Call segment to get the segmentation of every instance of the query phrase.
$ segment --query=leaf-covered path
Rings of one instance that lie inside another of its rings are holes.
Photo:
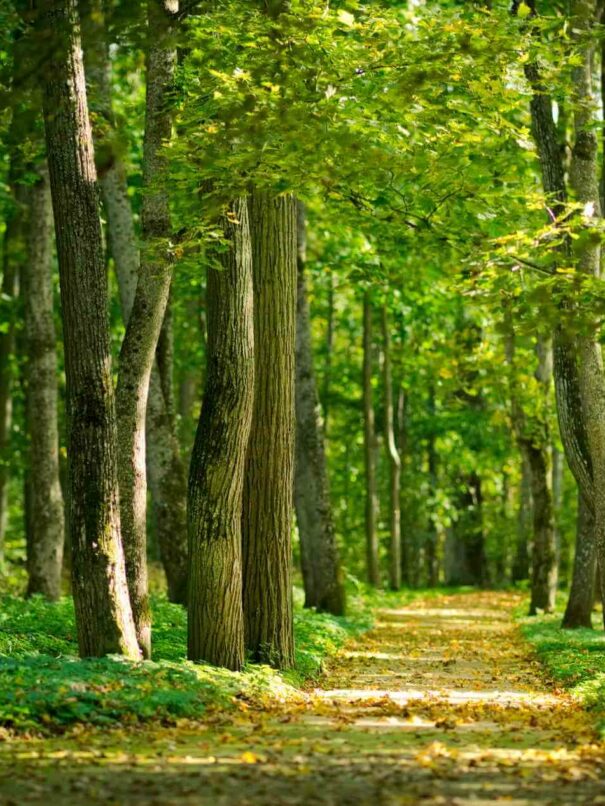
[[[199,725],[120,732],[5,744],[2,754],[1,804],[173,804],[373,804],[454,804],[503,802],[509,804],[605,804],[605,748],[598,743],[590,717],[565,694],[551,688],[512,624],[511,609],[519,600],[506,594],[474,593],[426,598],[395,609],[382,611],[374,628],[334,659],[321,687],[304,698],[259,711],[242,704],[237,713]]]

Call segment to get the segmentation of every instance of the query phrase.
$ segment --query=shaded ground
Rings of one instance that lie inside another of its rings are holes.
[[[427,598],[401,608],[382,611],[374,630],[359,639],[331,663],[320,688],[295,702],[273,703],[260,713],[242,702],[237,714],[169,729],[91,732],[51,740],[7,741],[0,748],[0,804],[8,804],[175,804],[413,804],[476,804],[498,802],[513,804],[605,804],[605,747],[598,743],[589,717],[565,694],[550,688],[513,625],[510,610],[519,600],[507,594],[475,593]]]

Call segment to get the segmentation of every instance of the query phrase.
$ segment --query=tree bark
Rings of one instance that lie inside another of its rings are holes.
[[[296,200],[290,195],[276,197],[265,191],[255,190],[249,201],[253,262],[254,294],[255,402],[245,482],[243,522],[244,570],[243,590],[246,645],[253,659],[281,668],[291,667],[294,662],[291,562],[291,544],[295,432],[294,411],[296,311]]]
[[[594,536],[594,516],[580,494],[578,494],[578,504],[575,549],[572,580],[568,601],[562,623],[562,628],[571,629],[581,627],[592,628],[592,612],[594,600],[596,554]]]
[[[376,444],[375,417],[373,404],[372,385],[372,362],[373,343],[372,308],[370,290],[366,289],[363,302],[363,388],[364,436],[364,453],[366,492],[365,513],[366,557],[368,581],[371,585],[376,587],[380,586],[380,577],[378,548],[377,521],[378,502],[377,493],[375,448]]]
[[[513,583],[529,579],[529,548],[531,537],[533,518],[531,491],[531,471],[527,457],[521,450],[521,478],[520,483],[517,522],[517,537],[511,577]]]
[[[129,589],[139,644],[146,658],[151,655],[151,615],[148,597],[146,525],[147,483],[146,476],[145,427],[150,378],[168,301],[173,272],[173,261],[170,255],[171,222],[166,187],[166,161],[161,149],[171,136],[172,122],[168,101],[176,67],[176,48],[170,40],[171,26],[169,15],[178,11],[178,0],[164,0],[148,4],[148,34],[150,44],[147,59],[147,85],[143,164],[144,191],[141,217],[144,246],[135,296],[121,350],[116,402],[119,440],[119,471],[122,527]]]
[[[573,69],[572,78],[574,101],[574,130],[575,140],[572,150],[570,170],[570,182],[578,202],[584,205],[583,217],[586,226],[595,226],[601,216],[598,165],[598,146],[595,128],[596,104],[592,82],[594,43],[591,33],[597,18],[597,6],[594,0],[576,0],[571,4],[572,32],[575,40],[580,46],[583,63]],[[605,602],[605,379],[601,346],[592,327],[579,336],[579,370],[582,406],[592,464],[594,499],[594,527],[601,596]],[[583,244],[576,256],[578,271],[590,276],[600,277],[601,242],[593,237],[589,242]]]
[[[49,55],[43,71],[45,130],[60,274],[67,388],[70,525],[73,557],[73,589],[80,654],[84,656],[101,656],[112,652],[138,658],[139,654],[125,574],[124,556],[121,542],[117,469],[117,440],[109,338],[107,294],[92,138],[88,112],[75,0],[43,0],[39,5],[38,34]]]
[[[242,600],[242,511],[244,476],[254,402],[254,335],[252,261],[247,204],[245,199],[238,199],[224,222],[225,235],[230,241],[229,250],[221,253],[222,270],[209,269],[207,293],[209,331],[207,372],[203,403],[191,460],[189,483],[188,518],[191,566],[188,629],[188,657],[193,660],[202,660],[238,671],[244,663],[244,622]]]
[[[298,203],[297,315],[296,326],[296,416],[295,505],[300,543],[306,606],[342,616],[345,609],[345,599],[330,500],[324,441],[319,400],[313,362],[310,316],[305,277],[306,239],[304,206]]]
[[[7,219],[3,247],[2,282],[1,290],[2,294],[1,304],[6,313],[6,328],[0,331],[0,566],[3,562],[5,537],[8,522],[8,494],[11,434],[12,430],[13,402],[12,390],[14,369],[16,310],[19,291],[19,275],[24,256],[24,215],[25,195],[23,186],[18,185],[14,189],[14,204]]]
[[[439,580],[438,535],[435,520],[433,513],[429,512],[425,550],[425,563],[427,583],[429,587],[437,587]],[[428,472],[429,494],[432,502],[436,500],[438,480],[438,461],[435,442],[435,430],[431,427],[427,439],[427,456]],[[436,407],[434,386],[430,384],[428,392],[428,414],[433,424],[435,421]]]
[[[58,403],[56,339],[53,310],[52,264],[53,229],[52,205],[47,171],[45,167],[39,170],[37,182],[30,187],[28,255],[22,269],[22,277],[26,363],[26,416],[29,441],[28,462],[28,516],[27,543],[28,595],[40,593],[50,600],[57,600],[61,594],[61,580],[64,537],[64,508],[59,472]]]
[[[383,367],[384,403],[384,433],[390,472],[390,551],[389,574],[390,588],[397,591],[401,586],[401,526],[400,493],[401,462],[395,439],[392,373],[390,347],[390,336],[387,307],[385,302],[382,307]]]

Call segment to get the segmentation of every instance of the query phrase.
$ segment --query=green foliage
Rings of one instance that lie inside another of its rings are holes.
[[[602,631],[582,628],[567,631],[560,628],[562,612],[556,614],[522,619],[521,624],[522,633],[535,648],[538,656],[545,665],[552,677],[582,702],[585,706],[598,712],[603,721],[602,729],[605,733],[605,636]]]
[[[194,664],[186,660],[186,611],[161,597],[154,597],[154,660],[134,663],[117,656],[82,660],[78,658],[72,601],[66,597],[53,605],[38,597],[25,600],[12,596],[4,596],[0,605],[0,724],[16,731],[62,731],[76,724],[109,725],[149,721],[172,723],[180,719],[200,719],[209,709],[234,707],[242,698],[251,701],[285,696],[308,678],[317,675],[325,658],[336,651],[348,637],[369,626],[368,615],[361,603],[353,607],[354,617],[350,619],[337,618],[296,608],[295,633],[297,645],[297,669],[283,676],[266,666],[248,666],[239,674],[203,664]]]

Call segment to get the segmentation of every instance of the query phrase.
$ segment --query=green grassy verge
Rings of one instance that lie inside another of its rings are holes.
[[[350,597],[348,618],[339,618],[304,610],[298,601],[295,609],[296,670],[280,674],[265,666],[248,666],[238,674],[203,664],[194,664],[186,660],[186,612],[159,595],[153,598],[154,630],[154,660],[134,663],[116,656],[82,660],[78,658],[72,601],[68,597],[52,605],[37,597],[28,600],[8,595],[0,598],[0,726],[18,732],[59,732],[77,724],[106,725],[136,723],[149,720],[170,725],[180,719],[199,719],[211,708],[227,708],[239,701],[261,702],[295,695],[297,686],[317,675],[325,658],[337,651],[348,638],[368,628],[371,622],[370,610],[362,597]]]
[[[560,626],[563,614],[563,609],[552,615],[545,615],[529,618],[519,612],[518,617],[523,635],[535,649],[538,656],[552,678],[581,701],[585,707],[594,711],[598,716],[602,731],[605,731],[605,634],[600,628],[600,614],[595,614],[593,619],[596,629],[563,630]]]

